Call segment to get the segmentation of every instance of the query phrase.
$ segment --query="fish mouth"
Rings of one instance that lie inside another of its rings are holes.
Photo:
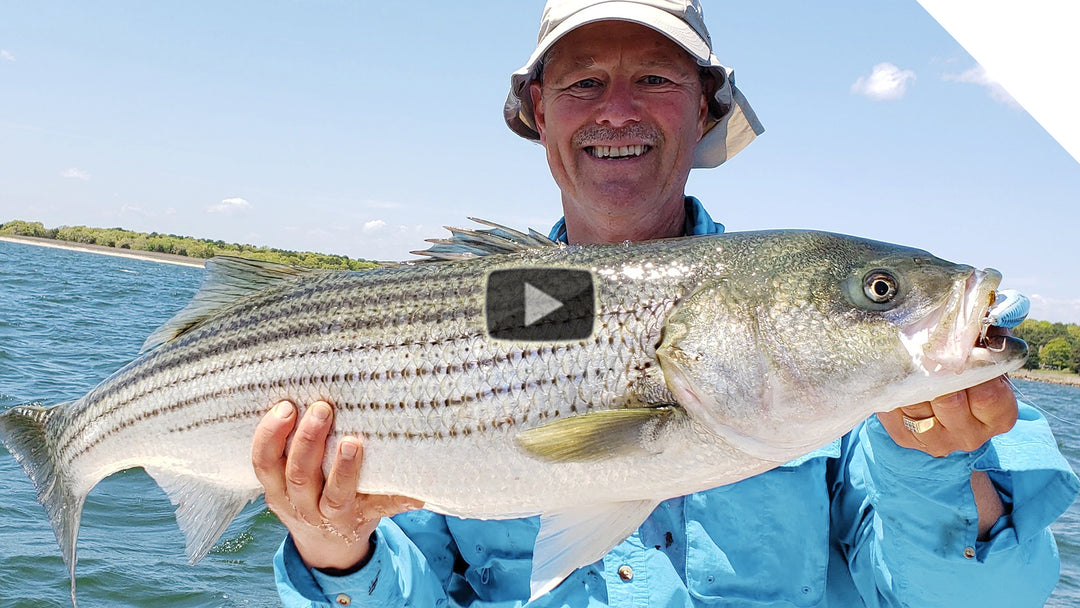
[[[998,365],[1023,358],[1027,349],[1023,341],[1004,335],[989,332],[989,312],[994,303],[997,289],[1002,279],[1001,273],[989,267],[983,270],[972,269],[965,280],[957,281],[946,302],[935,311],[901,332],[901,339],[911,354],[915,363],[923,368],[927,375],[946,373],[960,374],[973,365],[993,364]]]
[[[599,159],[612,160],[621,160],[637,158],[647,154],[653,147],[647,144],[637,144],[635,145],[614,146],[604,145],[588,145],[583,148],[586,153],[591,157]]]
[[[1008,335],[991,335],[981,338],[971,351],[970,360],[976,364],[989,365],[1000,365],[1003,361],[1020,360],[1025,360],[1028,353],[1028,345],[1024,340]]]

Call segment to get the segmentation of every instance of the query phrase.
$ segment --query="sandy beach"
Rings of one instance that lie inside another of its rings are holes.
[[[1080,387],[1080,375],[1046,370],[1031,370],[1022,368],[1009,373],[1011,377],[1042,382],[1064,385]]]
[[[88,244],[75,243],[53,239],[34,237],[4,235],[0,237],[0,241],[28,244],[37,246],[80,251],[99,254],[139,259],[156,262],[198,267],[203,267],[205,262],[203,259],[157,252],[132,250]]]

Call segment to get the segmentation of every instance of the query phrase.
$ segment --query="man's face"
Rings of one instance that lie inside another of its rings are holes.
[[[696,64],[681,47],[651,28],[623,21],[606,21],[582,26],[558,41],[548,53],[541,84],[534,82],[530,89],[536,123],[553,175],[561,190],[568,224],[574,215],[592,222],[646,222],[660,213],[682,213],[683,193],[697,142],[703,137],[708,111]]]

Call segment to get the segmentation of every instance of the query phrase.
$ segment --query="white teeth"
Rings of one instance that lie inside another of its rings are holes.
[[[589,149],[592,156],[599,158],[619,158],[640,156],[646,149],[646,145],[632,145],[628,146],[613,147],[611,146],[591,146]]]

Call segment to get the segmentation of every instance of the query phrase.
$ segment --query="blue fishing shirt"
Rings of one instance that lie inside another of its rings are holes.
[[[1059,450],[1044,417],[1022,402],[1017,426],[971,453],[956,452],[942,459],[896,445],[874,415],[834,443],[770,471],[736,483],[661,503],[639,529],[596,563],[578,569],[550,593],[527,605],[535,607],[778,607],[978,606],[982,608],[1042,606],[1058,580],[1060,561],[1049,526],[1075,500],[1080,484]],[[375,534],[369,562],[352,575],[331,576],[305,566],[288,537],[274,559],[278,589],[285,607],[389,606],[507,608],[525,605],[528,599],[533,545],[540,518],[491,521],[465,520],[421,510],[382,520]],[[986,541],[977,541],[977,511],[969,481],[973,470],[987,471],[1005,502],[1007,514],[997,522]],[[724,232],[695,198],[686,198],[686,234],[698,235]],[[553,228],[551,238],[566,241],[563,220]]]

